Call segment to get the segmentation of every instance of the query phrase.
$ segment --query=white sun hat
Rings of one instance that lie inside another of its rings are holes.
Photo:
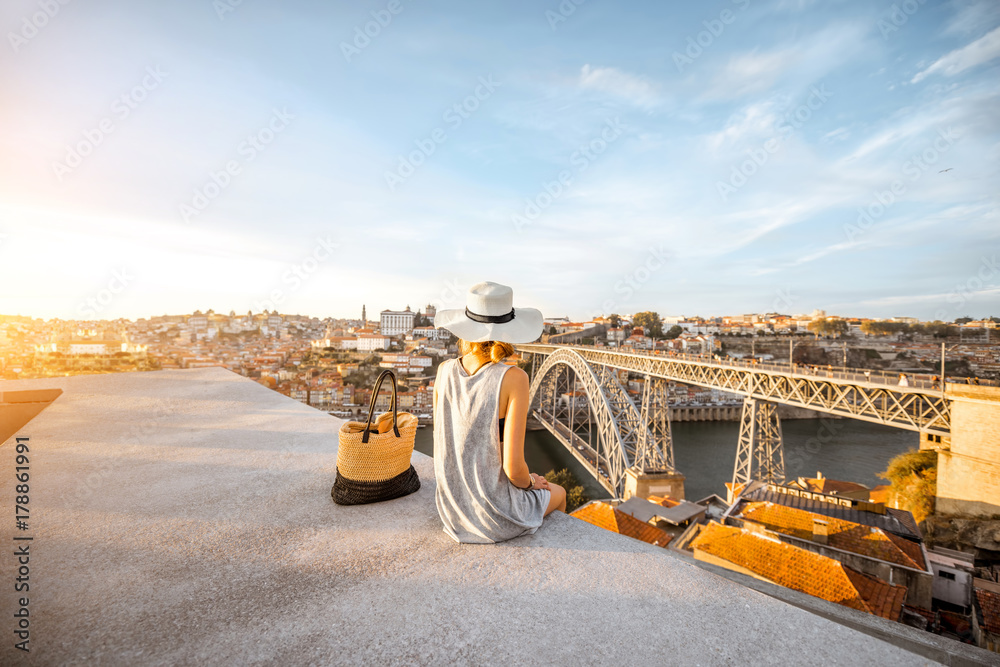
[[[467,293],[465,309],[451,309],[438,311],[435,316],[434,325],[448,330],[461,339],[472,342],[497,341],[512,343],[526,343],[535,341],[542,334],[543,318],[541,311],[533,308],[513,308],[512,288],[493,282],[486,281],[472,285]]]

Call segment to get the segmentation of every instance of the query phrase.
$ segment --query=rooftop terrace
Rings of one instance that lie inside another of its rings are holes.
[[[6,590],[13,565],[11,534],[31,535],[30,656],[12,648],[14,594],[0,597],[0,664],[237,664],[281,662],[285,664],[513,664],[533,662],[568,664],[772,664],[879,665],[927,664],[927,644],[910,646],[922,656],[895,645],[923,633],[871,618],[864,633],[714,574],[664,550],[557,513],[534,535],[494,546],[458,546],[442,532],[434,506],[432,461],[418,452],[413,459],[423,483],[419,493],[388,503],[356,507],[337,507],[330,498],[340,421],[220,368],[0,382],[0,392],[60,388],[64,393],[16,434],[30,439],[30,531],[14,531],[13,439],[0,447],[3,540],[2,571]]]

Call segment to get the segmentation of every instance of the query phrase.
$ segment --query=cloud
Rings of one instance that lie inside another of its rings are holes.
[[[910,83],[918,83],[930,75],[936,73],[953,76],[973,67],[990,61],[1000,56],[1000,26],[975,41],[961,48],[950,52],[913,77]]]
[[[767,138],[774,135],[777,118],[774,109],[774,103],[770,101],[764,101],[751,104],[731,116],[724,127],[720,131],[707,134],[706,143],[710,150],[716,152],[725,147],[739,145],[746,140],[754,140],[761,137]]]
[[[876,306],[895,306],[916,304],[941,303],[950,297],[954,298],[955,292],[940,292],[936,293],[888,296],[860,301],[855,304],[842,304],[846,306],[853,305]],[[979,289],[962,292],[968,301],[982,297],[990,298],[1000,295],[1000,287],[986,287]]]
[[[613,67],[593,67],[586,63],[581,69],[579,84],[581,88],[603,92],[623,99],[637,106],[643,107],[654,106],[660,102],[660,95],[653,85],[644,78],[627,73]]]
[[[755,49],[751,52],[733,56],[712,83],[710,97],[734,98],[768,89],[782,72],[796,61],[792,51],[784,50],[760,53]]]
[[[851,131],[846,127],[841,127],[826,133],[820,138],[820,142],[825,144],[835,142],[847,140],[851,135]]]
[[[944,32],[951,34],[971,34],[980,32],[984,27],[988,27],[1000,22],[1000,4],[993,0],[984,0],[977,2],[973,1],[968,3],[953,0],[952,4],[958,6],[955,16],[948,24]]]

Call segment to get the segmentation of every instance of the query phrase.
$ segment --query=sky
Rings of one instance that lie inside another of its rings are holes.
[[[485,279],[513,286],[515,303],[573,319],[646,310],[685,316],[770,312],[937,319],[1000,314],[1000,1],[722,0],[701,3],[547,0],[462,3],[425,0],[330,2],[243,0],[5,0],[0,13],[0,313],[71,319],[135,318],[212,309],[348,317],[388,309],[463,308],[468,287]]]

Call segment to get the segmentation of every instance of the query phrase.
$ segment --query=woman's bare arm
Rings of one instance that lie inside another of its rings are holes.
[[[503,438],[503,468],[508,478],[516,487],[527,488],[531,482],[529,470],[524,458],[524,440],[528,410],[529,382],[527,374],[521,369],[515,366],[505,372],[501,385],[501,403],[505,400],[507,405]]]

